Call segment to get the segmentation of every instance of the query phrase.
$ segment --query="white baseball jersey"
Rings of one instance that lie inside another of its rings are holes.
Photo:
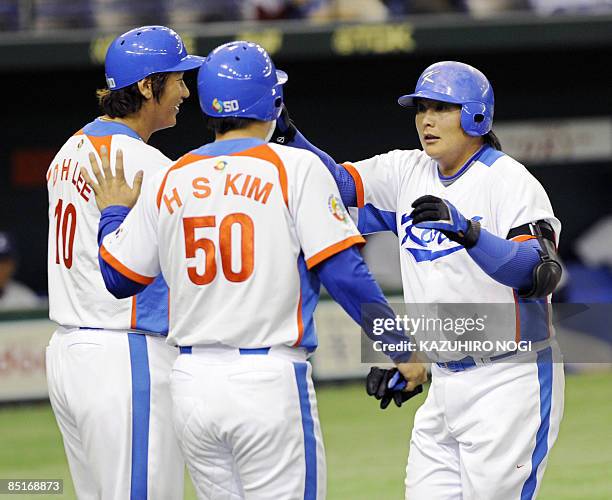
[[[47,349],[46,364],[50,400],[61,432],[76,493],[79,498],[136,498],[163,499],[183,497],[184,465],[171,421],[171,399],[169,387],[169,373],[178,353],[162,336],[168,332],[167,287],[161,276],[143,292],[130,299],[118,300],[107,291],[99,268],[97,235],[100,216],[93,192],[79,172],[85,166],[92,177],[88,156],[93,151],[99,157],[100,147],[106,146],[113,166],[117,149],[123,150],[126,179],[131,183],[137,170],[144,170],[146,180],[173,162],[142,141],[134,131],[122,124],[97,119],[69,139],[54,159],[47,173],[49,196],[49,288],[50,318],[60,324]]]
[[[559,357],[554,344],[540,351],[527,353],[491,363],[479,361],[476,367],[456,373],[432,363],[432,382],[425,402],[416,413],[406,475],[406,498],[466,498],[533,499],[539,489],[548,454],[557,437],[563,409],[563,366],[552,362]],[[505,239],[511,229],[539,220],[548,220],[558,238],[560,227],[544,189],[525,167],[500,151],[484,145],[448,183],[442,183],[436,162],[420,150],[394,151],[346,166],[355,180],[358,203],[358,228],[364,233],[389,230],[398,235],[405,303],[515,303],[516,340],[545,340],[549,335],[549,322],[544,308],[523,307],[511,288],[494,281],[473,260],[463,246],[451,241],[437,230],[414,228],[410,215],[413,201],[424,195],[432,195],[448,200],[467,218],[478,220],[485,230]],[[443,353],[445,359],[461,359],[465,353]]]
[[[312,153],[252,139],[240,139],[209,144],[184,156],[167,172],[146,185],[139,200],[120,228],[105,238],[101,251],[102,258],[125,276],[142,283],[150,282],[162,271],[170,287],[170,343],[183,346],[218,344],[241,348],[256,348],[278,345],[301,346],[313,351],[317,343],[312,315],[318,298],[319,279],[309,270],[337,252],[364,241],[342,205],[336,185],[324,166]]]
[[[97,119],[72,136],[59,151],[47,171],[49,202],[48,275],[50,318],[60,325],[123,330],[129,329],[163,334],[167,333],[167,287],[161,276],[154,285],[132,298],[119,300],[112,296],[105,287],[99,267],[97,235],[100,216],[93,191],[80,174],[80,168],[85,167],[93,178],[88,157],[90,152],[96,153],[99,162],[99,153],[101,146],[106,145],[113,166],[117,149],[123,150],[126,180],[131,183],[137,170],[144,170],[146,179],[167,168],[172,162],[159,151],[143,142],[135,132],[122,124]]]
[[[511,229],[539,220],[546,220],[553,226],[557,239],[562,225],[554,215],[548,196],[541,185],[524,166],[502,152],[485,145],[454,177],[454,183],[445,186],[440,178],[437,163],[420,150],[397,150],[352,164],[344,164],[356,183],[358,204],[358,228],[363,234],[389,230],[398,235],[404,296],[405,303],[506,303],[523,302],[514,293],[512,288],[499,283],[485,273],[468,254],[463,246],[450,240],[437,230],[415,228],[411,222],[412,202],[424,195],[433,195],[450,201],[465,218],[478,220],[483,228],[495,235],[505,239]],[[541,340],[548,337],[549,331],[546,318],[534,318],[535,309],[517,307],[517,313],[520,317],[515,340]]]

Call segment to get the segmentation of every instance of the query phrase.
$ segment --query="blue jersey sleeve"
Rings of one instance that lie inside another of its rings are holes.
[[[400,330],[388,332],[378,335],[374,333],[374,320],[391,318],[395,321],[395,315],[385,298],[381,289],[372,276],[367,266],[356,247],[351,247],[336,254],[319,264],[315,269],[320,279],[334,300],[361,326],[368,337],[374,341],[380,341],[385,345],[396,344],[398,348],[392,349],[385,349],[394,362],[406,362],[410,357],[411,353],[402,349],[402,342],[407,340],[405,334]],[[369,306],[364,311],[361,306],[366,304]]]
[[[476,245],[466,251],[482,270],[495,280],[502,284],[518,290],[531,288],[533,281],[533,270],[540,261],[539,244],[536,238],[520,242],[504,239],[494,235],[482,228]]]
[[[109,265],[98,255],[99,266],[106,286],[110,293],[118,299],[125,298],[135,295],[147,287],[124,276]],[[109,206],[102,211],[99,224],[98,237],[98,247],[102,244],[104,237],[117,229],[129,213],[130,209],[124,206]]]
[[[363,233],[366,234],[384,231],[391,231],[398,234],[395,212],[378,208],[369,203],[362,207],[359,206],[357,190],[355,179],[346,167],[338,163],[328,154],[318,148],[308,141],[300,131],[296,130],[295,138],[288,145],[294,147],[310,151],[318,156],[325,165],[334,178],[337,185],[343,202],[346,207],[359,207],[357,228]]]
[[[293,147],[310,151],[318,156],[333,176],[338,187],[343,202],[346,207],[353,207],[357,206],[357,196],[355,183],[353,178],[345,167],[337,163],[330,155],[316,147],[306,139],[300,131],[297,131],[295,137],[289,145]]]

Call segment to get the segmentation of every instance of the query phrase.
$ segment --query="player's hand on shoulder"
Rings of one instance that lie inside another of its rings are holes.
[[[457,209],[453,204],[448,201],[432,195],[426,195],[419,198],[412,203],[413,210],[410,215],[414,226],[418,228],[438,230],[451,240],[461,244],[467,248],[470,248],[475,245],[480,234],[480,227],[479,223],[465,218]]]
[[[142,185],[144,172],[139,170],[136,174],[131,188],[125,178],[123,162],[123,152],[119,149],[116,154],[115,171],[114,176],[111,169],[109,155],[106,147],[102,145],[100,153],[102,168],[99,167],[95,154],[89,153],[89,159],[92,170],[97,182],[93,181],[85,168],[81,168],[81,173],[87,182],[92,188],[95,194],[97,205],[100,211],[110,206],[117,205],[133,208],[140,194]]]
[[[295,137],[297,130],[289,115],[287,108],[283,102],[282,106],[282,110],[280,115],[276,122],[276,126],[270,141],[282,145],[287,145],[291,143]]]

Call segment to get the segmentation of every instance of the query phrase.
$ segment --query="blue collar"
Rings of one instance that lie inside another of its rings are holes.
[[[213,142],[205,145],[191,152],[194,154],[204,156],[215,156],[228,155],[250,149],[267,143],[262,140],[257,138],[240,138],[238,139],[232,139]]]
[[[104,120],[98,117],[96,120],[86,125],[83,129],[84,134],[96,137],[100,137],[114,135],[126,135],[135,139],[142,141],[142,138],[132,129],[128,126],[122,123]]]

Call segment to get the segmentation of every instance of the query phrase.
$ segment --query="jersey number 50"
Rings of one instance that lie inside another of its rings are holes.
[[[250,277],[254,269],[254,227],[253,220],[247,215],[243,213],[233,213],[223,218],[219,226],[219,248],[223,273],[227,280],[233,282],[243,282]],[[189,278],[195,285],[207,285],[215,279],[217,273],[216,248],[214,241],[208,238],[195,238],[195,229],[216,227],[216,216],[184,217],[183,224],[185,238],[186,258],[196,258],[196,252],[199,248],[205,252],[205,269],[203,274],[199,274],[195,266],[187,268]],[[236,224],[240,229],[241,268],[237,271],[232,270],[232,228]]]

